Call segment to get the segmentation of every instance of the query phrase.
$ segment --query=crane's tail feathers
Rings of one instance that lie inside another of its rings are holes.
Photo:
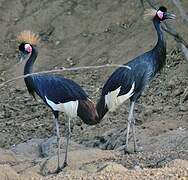
[[[88,100],[79,100],[78,108],[77,113],[79,117],[83,120],[83,122],[89,125],[94,125],[100,122],[100,121],[95,105],[91,100],[87,99]]]
[[[152,20],[155,16],[157,12],[157,10],[153,9],[146,9],[144,12],[144,20],[149,21],[147,20]]]
[[[31,31],[27,30],[23,31],[17,36],[17,38],[18,42],[23,43],[28,43],[32,45],[37,45],[38,44],[40,40],[39,36]]]

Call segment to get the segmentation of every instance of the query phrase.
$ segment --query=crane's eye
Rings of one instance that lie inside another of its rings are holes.
[[[27,53],[31,53],[32,52],[32,48],[30,44],[25,44],[24,48]]]

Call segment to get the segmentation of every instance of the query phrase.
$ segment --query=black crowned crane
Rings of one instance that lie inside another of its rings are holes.
[[[121,67],[115,70],[104,85],[103,87],[101,96],[96,108],[100,117],[104,116],[107,111],[113,111],[126,100],[130,98],[130,109],[128,117],[128,121],[126,135],[126,145],[125,152],[128,152],[128,144],[130,127],[132,127],[134,146],[134,151],[136,151],[135,123],[135,120],[133,116],[133,112],[135,103],[140,97],[142,93],[145,88],[154,77],[156,73],[160,71],[160,69],[164,66],[166,58],[166,42],[162,31],[160,25],[161,22],[167,19],[174,19],[175,15],[168,13],[166,7],[161,6],[158,10],[150,9],[152,10],[147,10],[146,17],[150,17],[152,20],[158,36],[158,40],[154,48],[146,53],[142,54],[125,64],[125,67]]]
[[[97,124],[100,120],[94,104],[88,97],[88,96],[85,92],[78,84],[71,80],[59,75],[50,75],[43,74],[39,75],[34,75],[24,78],[27,88],[30,94],[35,98],[36,93],[52,111],[55,118],[55,122],[57,138],[58,148],[58,165],[57,172],[61,171],[67,164],[67,155],[68,147],[70,132],[70,122],[71,118],[78,116],[87,124],[92,125]],[[37,44],[39,41],[39,37],[32,32],[28,31],[24,31],[19,34],[17,38],[20,43],[19,48],[20,56],[21,60],[25,60],[26,62],[24,69],[24,75],[32,73],[33,65],[38,55]],[[68,122],[69,126],[67,138],[65,157],[63,165],[64,166],[60,166],[59,158],[60,154],[60,138],[58,120],[59,116],[59,112],[63,112],[68,118]]]

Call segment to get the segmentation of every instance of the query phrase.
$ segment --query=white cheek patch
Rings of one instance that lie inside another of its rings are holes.
[[[30,44],[25,44],[25,46],[24,47],[27,52],[31,53],[32,52],[32,48]]]
[[[120,96],[118,96],[119,92],[120,92],[121,86],[117,89],[108,93],[105,97],[105,103],[107,106],[109,110],[110,111],[112,112],[113,111],[120,105],[128,99],[135,93],[133,93],[135,86],[135,81],[132,85],[132,86],[128,93]]]
[[[163,12],[159,10],[160,11],[157,11],[158,18],[159,17],[162,21],[164,14],[164,12]]]
[[[60,103],[56,104],[52,101],[50,100],[45,96],[46,101],[49,106],[55,111],[63,112],[69,117],[76,117],[77,115],[78,104],[78,100],[74,101],[72,101],[65,103]]]

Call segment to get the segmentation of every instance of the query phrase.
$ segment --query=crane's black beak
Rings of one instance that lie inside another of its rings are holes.
[[[18,62],[22,63],[21,62],[23,61],[22,56],[20,51],[19,51],[17,56],[18,60]]]
[[[165,13],[166,19],[176,19],[176,15],[168,12]]]

